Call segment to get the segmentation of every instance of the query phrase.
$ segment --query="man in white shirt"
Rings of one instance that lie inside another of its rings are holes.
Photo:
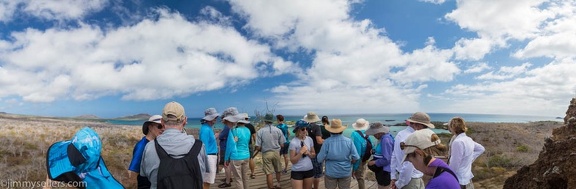
[[[434,125],[430,121],[429,115],[423,112],[415,112],[410,118],[406,120],[408,127],[397,134],[395,138],[394,144],[394,148],[391,159],[391,189],[422,189],[426,187],[422,179],[423,173],[414,168],[411,162],[406,161],[402,162],[404,156],[404,152],[400,149],[400,143],[405,141],[414,131],[423,129],[434,128]]]

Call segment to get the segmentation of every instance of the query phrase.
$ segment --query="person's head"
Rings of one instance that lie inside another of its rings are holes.
[[[467,131],[467,127],[463,118],[459,117],[455,117],[451,119],[448,124],[448,129],[449,129],[451,133],[458,135],[459,134],[464,133]]]
[[[239,113],[236,107],[230,107],[226,109],[225,109],[222,114],[222,123],[226,125],[227,127],[231,127],[235,126],[237,122],[239,117]]]
[[[276,114],[276,119],[278,123],[282,123],[284,120],[284,116],[280,114],[278,114],[277,116]]]
[[[323,125],[329,125],[330,123],[329,118],[326,116],[322,116],[321,120]]]
[[[201,123],[203,124],[205,123],[211,126],[213,126],[217,121],[217,117],[218,119],[219,115],[216,110],[215,108],[209,108],[205,110],[204,113],[205,116],[202,118]]]
[[[414,130],[418,130],[428,128],[435,128],[435,127],[430,121],[430,116],[427,114],[423,112],[416,112],[408,119],[406,120],[411,123],[410,124],[409,126],[413,128]]]
[[[303,120],[298,120],[295,124],[295,129],[294,127],[293,133],[295,133],[296,137],[303,138],[307,135],[307,131],[309,124],[309,123]]]
[[[329,126],[326,126],[325,129],[332,134],[342,134],[343,132],[347,127],[348,126],[342,125],[342,121],[339,119],[332,119]]]
[[[269,113],[265,114],[263,121],[267,124],[270,124],[274,122],[274,115],[272,113]]]
[[[389,133],[389,127],[386,126],[380,122],[372,122],[374,123],[370,123],[369,127],[365,132],[366,135],[372,135],[379,140],[380,140],[382,136],[388,133]]]
[[[164,130],[163,126],[161,122],[162,116],[160,115],[154,115],[150,117],[148,121],[144,122],[143,126],[142,127],[142,131],[144,135],[148,136],[153,139],[160,135],[163,131]]]
[[[181,130],[183,131],[185,124],[186,126],[187,119],[184,108],[180,103],[172,101],[172,102],[167,103],[163,109],[162,118],[161,122],[165,129],[176,129]]]
[[[405,155],[403,161],[409,161],[413,164],[415,168],[424,173],[428,175],[433,175],[435,168],[428,167],[429,163],[437,156],[445,156],[447,151],[447,147],[441,143],[440,139],[432,130],[428,129],[422,129],[415,132],[408,137],[405,141],[400,144],[400,146],[403,151]]]

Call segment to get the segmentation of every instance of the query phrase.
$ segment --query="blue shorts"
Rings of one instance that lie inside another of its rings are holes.
[[[314,178],[321,178],[323,175],[323,163],[318,163],[317,158],[311,158],[314,172]]]

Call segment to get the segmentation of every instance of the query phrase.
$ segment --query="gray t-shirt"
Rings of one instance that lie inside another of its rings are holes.
[[[174,158],[181,158],[189,152],[195,142],[194,136],[183,133],[176,129],[167,129],[160,135],[156,139],[164,150],[169,154],[174,156]],[[149,141],[146,146],[143,153],[140,171],[140,175],[148,178],[151,184],[151,189],[157,189],[157,180],[158,168],[160,164],[160,160],[155,147],[155,141]],[[209,169],[204,143],[197,157],[199,162],[201,172],[206,173],[210,170]]]
[[[298,153],[300,152],[302,143],[307,146],[309,153],[311,148],[312,149],[313,149],[314,145],[312,140],[313,139],[307,136],[306,137],[303,141],[298,138],[293,138],[290,142],[289,146],[289,150]],[[302,158],[295,164],[293,164],[291,170],[294,171],[308,171],[313,169],[312,161],[311,160],[309,156],[307,156]]]
[[[257,131],[256,143],[255,146],[259,146],[261,149],[260,151],[264,153],[265,152],[273,150],[279,152],[281,147],[281,144],[283,144],[287,141],[283,135],[282,131],[275,126],[272,125],[267,123],[267,125]]]

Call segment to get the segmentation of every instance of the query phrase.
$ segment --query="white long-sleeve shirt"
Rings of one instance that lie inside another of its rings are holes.
[[[401,188],[405,186],[410,182],[412,178],[421,178],[423,175],[423,173],[414,168],[413,164],[408,161],[401,162],[404,156],[404,152],[400,149],[400,143],[405,141],[415,130],[409,126],[407,128],[401,131],[396,135],[394,143],[394,148],[391,159],[391,178],[396,180],[395,184],[397,188]],[[396,172],[398,172],[398,177],[396,177]]]
[[[454,171],[459,181],[460,185],[465,185],[469,184],[471,180],[474,176],[471,170],[473,161],[485,151],[485,148],[480,144],[474,141],[463,132],[455,137],[451,143],[450,148],[450,155],[449,164],[450,168]]]

